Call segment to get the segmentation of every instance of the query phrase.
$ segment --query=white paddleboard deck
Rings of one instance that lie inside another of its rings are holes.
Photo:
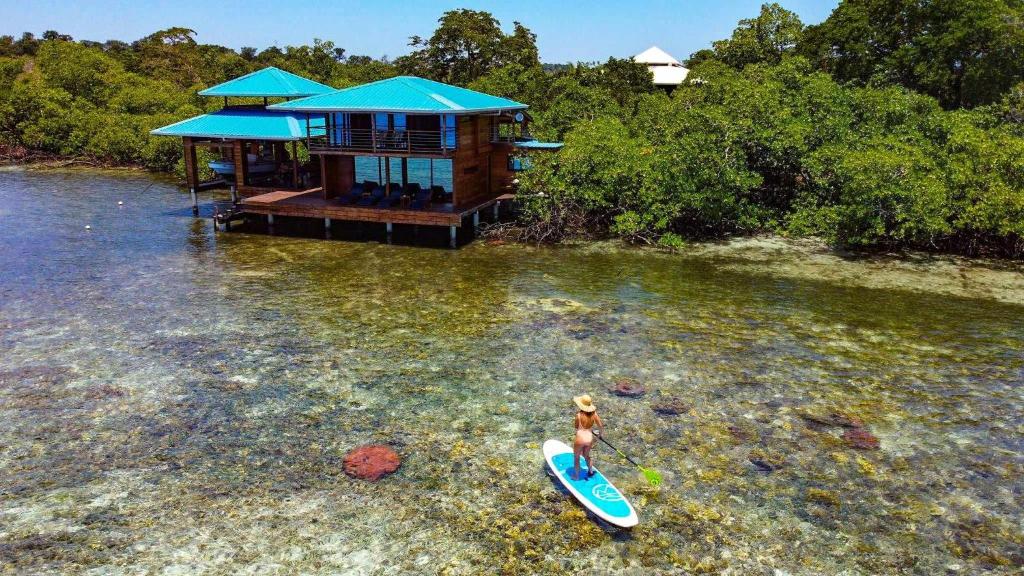
[[[574,479],[574,461],[572,448],[561,441],[551,439],[543,443],[543,452],[548,465],[560,482],[589,510],[600,518],[611,524],[621,527],[632,527],[638,525],[638,516],[623,494],[605,477],[595,468],[593,476],[588,476],[589,471],[585,464],[585,459],[581,458],[580,466],[582,479],[578,480]]]

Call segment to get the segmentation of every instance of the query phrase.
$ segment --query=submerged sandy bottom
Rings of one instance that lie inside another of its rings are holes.
[[[762,241],[694,247],[676,256],[602,246],[556,250],[474,243],[458,251],[212,232],[209,222],[189,218],[185,193],[142,176],[90,172],[0,173],[0,416],[0,572],[43,574],[476,574],[480,573],[597,574],[1012,574],[1024,563],[1020,478],[1024,472],[1024,296],[1020,268],[944,260],[939,262],[843,259],[808,244]],[[572,394],[593,393],[614,441],[666,478],[657,489],[607,450],[597,449],[598,464],[632,498],[642,524],[628,533],[595,522],[545,475],[540,445],[546,437],[571,438]],[[340,471],[344,451],[367,442],[390,443],[405,459],[398,473],[376,484],[351,480]],[[843,439],[853,418],[879,440],[879,450],[856,449]],[[627,377],[651,390],[639,399],[613,397],[606,388]],[[652,408],[673,398],[686,406],[680,415],[660,415]]]

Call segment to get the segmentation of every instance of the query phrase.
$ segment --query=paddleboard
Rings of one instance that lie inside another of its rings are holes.
[[[593,476],[587,477],[589,471],[585,464],[585,459],[581,458],[580,464],[582,480],[573,480],[574,466],[573,449],[561,441],[550,439],[543,444],[543,452],[548,465],[557,478],[566,488],[575,497],[589,510],[602,519],[619,527],[632,527],[638,524],[638,516],[624,495],[595,467]]]

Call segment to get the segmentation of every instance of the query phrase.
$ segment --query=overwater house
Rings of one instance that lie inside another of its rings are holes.
[[[338,90],[271,68],[207,89],[200,94],[285,99],[272,104],[225,105],[225,109],[155,130],[154,134],[182,136],[185,149],[187,180],[195,208],[195,193],[207,184],[199,181],[195,146],[213,146],[222,151],[221,159],[209,164],[232,189],[238,215],[263,215],[272,226],[276,217],[321,219],[327,231],[338,222],[371,222],[384,224],[389,238],[394,225],[447,226],[451,245],[456,246],[459,227],[478,224],[481,211],[491,209],[496,217],[500,203],[513,197],[516,172],[528,166],[523,160],[525,151],[560,148],[561,144],[538,142],[530,136],[528,106],[511,100],[416,77],[402,76]],[[295,143],[305,144],[312,161],[302,166]],[[292,83],[291,92],[280,87],[281,83]]]
[[[658,87],[670,92],[685,81],[690,72],[680,62],[663,50],[654,45],[646,50],[634,56],[632,60],[646,65],[653,75],[653,83]]]

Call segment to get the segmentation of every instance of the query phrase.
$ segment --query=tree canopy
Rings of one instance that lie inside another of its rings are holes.
[[[714,57],[736,68],[741,68],[749,64],[765,63],[778,64],[786,54],[794,53],[803,32],[803,24],[795,13],[785,9],[776,3],[762,5],[759,15],[755,18],[740,20],[730,39],[713,42],[713,51]]]
[[[439,25],[430,38],[411,37],[409,45],[417,49],[412,53],[397,60],[396,65],[406,73],[430,78],[452,84],[465,85],[500,67],[512,64],[527,67],[539,66],[535,35],[520,23],[515,21],[513,33],[507,35],[501,30],[499,21],[487,12],[468,9],[458,9],[446,12],[439,20]]]
[[[824,23],[807,28],[799,51],[841,81],[855,81],[861,84],[895,83],[934,96],[947,108],[971,107],[994,102],[1014,85],[1024,80],[1024,9],[1020,0],[844,0]]]

